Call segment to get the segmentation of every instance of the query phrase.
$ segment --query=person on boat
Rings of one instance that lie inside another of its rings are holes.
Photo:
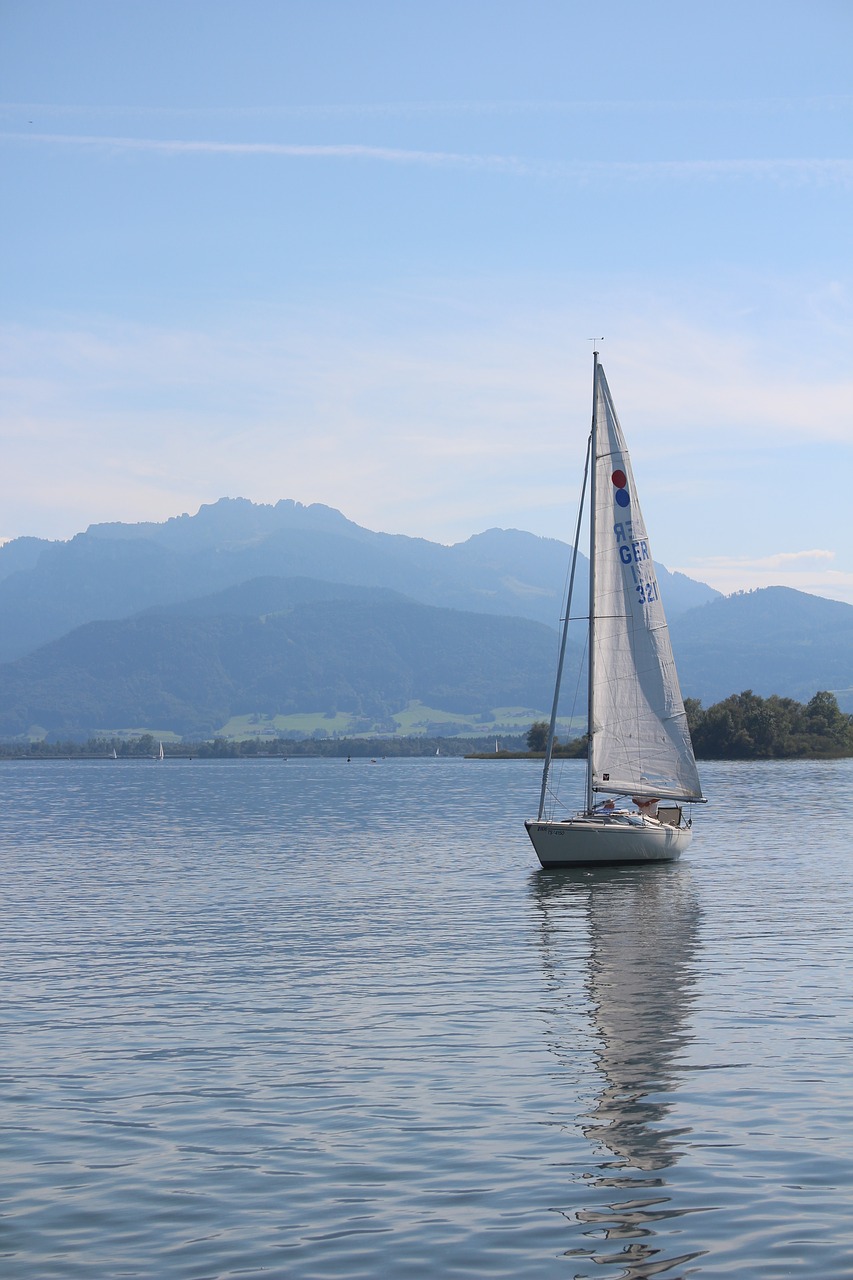
[[[657,807],[660,801],[660,798],[644,798],[634,796],[631,800],[637,807],[640,814],[645,817],[657,817]]]
[[[615,802],[611,797],[605,800],[600,802],[595,806],[594,811],[597,814],[601,814],[605,815],[612,814],[615,810]]]

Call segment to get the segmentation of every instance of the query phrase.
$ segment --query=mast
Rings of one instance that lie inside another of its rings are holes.
[[[595,656],[595,612],[596,566],[595,546],[596,532],[596,484],[598,436],[597,425],[598,358],[600,353],[594,349],[593,393],[590,455],[591,459],[589,536],[590,540],[589,569],[588,673],[587,761],[586,796],[586,811],[591,812],[593,808],[592,769],[592,740],[594,717],[593,695]]]

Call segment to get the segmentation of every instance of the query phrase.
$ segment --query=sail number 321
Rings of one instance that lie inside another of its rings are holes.
[[[657,584],[655,580],[638,583],[635,588],[639,596],[639,599],[642,604],[650,604],[659,599]]]
[[[632,530],[629,522],[614,525],[614,532],[619,549],[620,561],[630,569],[641,604],[651,604],[659,599],[658,589],[655,577],[644,579],[635,566],[646,561],[651,568],[651,558],[649,554],[647,542],[643,539],[633,540],[631,536]],[[625,524],[629,525],[626,538]]]

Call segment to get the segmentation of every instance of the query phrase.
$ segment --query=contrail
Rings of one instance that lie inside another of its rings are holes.
[[[222,155],[355,160],[439,168],[461,168],[572,181],[583,183],[604,179],[635,180],[655,179],[708,180],[740,178],[767,181],[784,185],[824,184],[831,183],[849,185],[853,179],[853,158],[799,158],[618,161],[552,161],[530,160],[514,155],[478,154],[385,147],[353,143],[311,144],[164,139],[95,135],[1,132],[0,137],[4,141],[96,149],[113,152],[145,152],[164,155]]]

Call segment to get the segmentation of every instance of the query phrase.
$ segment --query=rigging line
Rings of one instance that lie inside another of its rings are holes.
[[[567,565],[561,596],[560,615],[559,621],[561,625],[569,621],[585,619],[587,615],[576,615],[570,619],[567,614],[571,606],[572,594],[572,576],[574,569],[574,563],[577,552],[577,544],[580,530],[586,482],[586,474],[585,472],[578,504],[578,518],[575,537],[575,544],[572,548],[572,554]]]
[[[570,759],[582,759],[582,757],[561,757],[557,757],[560,766],[555,770],[553,766],[549,776],[548,794],[552,802],[551,815],[555,812],[557,806],[560,802],[559,798],[566,761]],[[581,653],[581,657],[577,669],[576,681],[570,714],[570,726],[573,726],[578,704],[580,687],[583,679],[585,662],[588,648],[588,635]]]
[[[544,811],[549,771],[551,762],[563,667],[567,643],[569,622],[578,554],[578,545],[592,451],[592,431],[589,436],[575,533],[568,592],[559,658],[543,770],[538,817],[541,821]]]

